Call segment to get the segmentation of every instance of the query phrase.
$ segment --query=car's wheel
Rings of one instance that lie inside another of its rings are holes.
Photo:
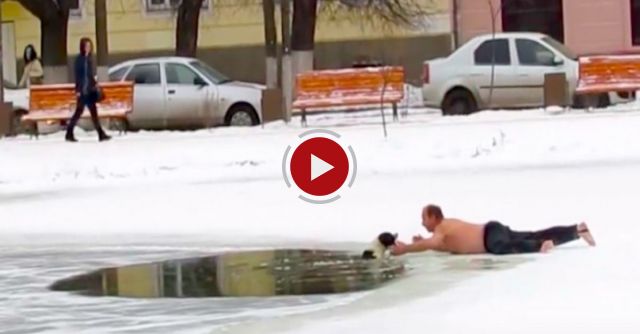
[[[444,100],[442,104],[442,109],[443,115],[468,115],[473,113],[477,111],[477,105],[475,100],[472,94],[468,90],[464,89],[456,89],[451,91],[446,95]]]
[[[598,108],[606,108],[611,105],[610,100],[608,93],[602,93],[604,94],[600,94],[598,100]]]
[[[588,109],[589,108],[607,108],[610,104],[610,99],[608,93],[603,93],[601,94],[590,94],[582,95],[577,97],[577,103],[575,103],[578,108]]]
[[[128,132],[130,128],[127,119],[123,119],[119,118],[117,119],[111,119],[109,120],[107,125],[107,129],[114,131],[124,132]]]
[[[251,126],[259,124],[259,119],[257,114],[255,110],[251,105],[247,104],[236,104],[230,108],[225,118],[225,124],[229,126]]]

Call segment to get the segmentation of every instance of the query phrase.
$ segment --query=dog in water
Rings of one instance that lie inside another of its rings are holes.
[[[362,254],[362,259],[380,259],[386,256],[387,252],[391,246],[395,245],[396,241],[398,235],[388,232],[384,232],[379,234],[377,238],[373,240],[369,248],[365,250]]]

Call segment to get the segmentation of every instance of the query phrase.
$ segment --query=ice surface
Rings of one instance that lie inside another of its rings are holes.
[[[190,133],[133,133],[99,145],[94,134],[79,134],[79,144],[65,144],[61,135],[43,136],[39,141],[21,137],[0,142],[0,324],[16,332],[134,332],[175,333],[179,332],[298,333],[405,333],[422,332],[443,333],[636,332],[640,329],[639,246],[634,237],[640,232],[635,216],[640,194],[640,113],[627,106],[595,113],[573,112],[551,115],[544,110],[517,112],[488,112],[466,117],[441,118],[430,110],[410,110],[407,117],[389,125],[389,138],[383,139],[378,112],[310,116],[308,124],[336,130],[353,146],[360,166],[355,185],[332,205],[313,205],[299,200],[281,179],[280,162],[286,146],[301,132],[296,119],[289,125],[274,123],[262,128],[239,129],[220,128]],[[420,231],[420,207],[429,202],[442,204],[446,214],[480,222],[495,218],[519,230],[588,221],[599,245],[593,249],[578,241],[547,254],[505,257],[458,257],[436,254],[411,256],[416,268],[407,278],[370,293],[282,304],[261,301],[233,305],[195,302],[89,299],[44,291],[47,284],[57,278],[103,266],[227,249],[290,246],[357,248],[382,230],[398,231],[403,240]],[[474,262],[505,260],[501,271],[474,266]]]

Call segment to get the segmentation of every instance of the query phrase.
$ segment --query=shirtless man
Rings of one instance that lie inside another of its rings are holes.
[[[391,249],[391,253],[395,255],[432,250],[448,252],[455,254],[474,254],[489,253],[497,255],[540,252],[546,253],[554,247],[581,238],[591,246],[595,246],[595,242],[585,223],[577,225],[555,227],[535,232],[523,232],[513,231],[507,226],[495,221],[484,224],[475,224],[452,218],[444,218],[441,208],[435,205],[427,205],[422,212],[422,225],[433,234],[431,238],[424,238],[420,235],[414,236],[412,244],[406,244],[398,241]]]

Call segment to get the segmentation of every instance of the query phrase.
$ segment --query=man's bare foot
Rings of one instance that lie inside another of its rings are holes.
[[[581,222],[578,226],[577,230],[580,237],[591,246],[595,246],[596,245],[595,241],[586,224],[587,223]]]
[[[546,253],[548,252],[555,247],[555,246],[552,240],[548,240],[544,241],[540,249],[541,254],[542,253]]]

